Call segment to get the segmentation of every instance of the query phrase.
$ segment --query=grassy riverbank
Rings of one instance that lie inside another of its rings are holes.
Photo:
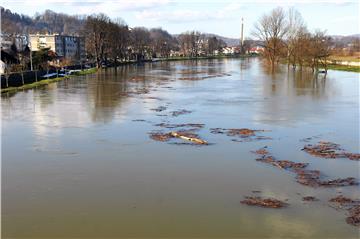
[[[335,70],[343,71],[356,72],[360,72],[360,67],[356,66],[339,65],[337,65],[331,64],[333,65],[328,65],[328,69]]]
[[[6,93],[12,93],[18,91],[30,89],[35,88],[41,86],[47,85],[51,83],[57,82],[62,80],[70,78],[71,76],[65,76],[63,77],[59,77],[50,79],[46,79],[28,84],[23,85],[18,87],[10,87],[2,89],[1,90],[1,94]],[[88,69],[74,73],[72,76],[76,76],[91,74],[97,72],[97,68],[92,68]]]

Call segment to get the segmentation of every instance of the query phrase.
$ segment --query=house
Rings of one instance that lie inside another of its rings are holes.
[[[251,48],[250,47],[249,54],[262,54],[264,51],[264,47],[260,46],[256,46]]]
[[[240,48],[238,47],[233,46],[231,47],[224,47],[222,51],[224,53],[222,54],[228,55],[232,55],[241,53],[240,52]]]
[[[85,50],[85,40],[83,37],[54,34],[36,34],[34,35],[29,35],[29,39],[30,45],[32,51],[38,51],[39,49],[48,48],[57,54],[56,55],[62,58],[69,59],[77,61],[82,61],[86,59]]]

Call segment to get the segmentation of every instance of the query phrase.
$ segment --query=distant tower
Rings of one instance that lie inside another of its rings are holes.
[[[245,54],[244,41],[244,31],[243,33],[244,27],[243,19],[242,17],[241,27],[241,31],[240,46],[240,52],[241,54]]]
[[[240,45],[243,46],[244,40],[243,30],[244,26],[243,19],[242,17],[241,28],[241,34]]]

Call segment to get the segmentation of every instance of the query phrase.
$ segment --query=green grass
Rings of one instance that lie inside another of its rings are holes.
[[[360,72],[360,67],[354,66],[338,65],[328,65],[328,69],[335,70],[345,71],[356,72]]]
[[[358,62],[360,62],[360,58],[357,56],[339,56],[333,55],[335,56],[330,56],[329,58],[330,60],[343,61]]]
[[[10,87],[2,89],[1,90],[1,94],[4,93],[12,93],[20,90],[24,90],[31,89],[37,87],[47,85],[56,82],[66,79],[68,79],[71,77],[69,76],[65,76],[63,77],[59,77],[51,79],[46,79],[39,81],[23,85],[24,86],[14,87]],[[95,68],[89,68],[91,69],[87,69],[80,72],[75,73],[74,75],[78,76],[81,75],[93,74],[93,73],[97,72],[97,69]]]

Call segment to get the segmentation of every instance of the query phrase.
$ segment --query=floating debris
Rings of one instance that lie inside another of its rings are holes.
[[[256,197],[246,196],[245,198],[247,199],[240,201],[243,205],[244,204],[252,206],[258,206],[268,208],[279,208],[286,207],[288,204],[284,202],[277,199],[271,198],[266,198]]]
[[[198,135],[190,131],[187,131],[183,130],[185,131],[180,131],[174,132],[174,131],[166,133],[160,132],[152,132],[148,134],[150,134],[150,138],[154,140],[164,142],[168,141],[172,138],[178,138],[184,140],[189,141],[193,144],[206,145],[209,143],[207,141],[200,139]]]
[[[260,130],[253,130],[245,128],[238,129],[230,128],[232,129],[218,128],[211,128],[210,131],[211,133],[216,134],[226,134],[229,136],[243,136],[247,137],[250,136],[254,136],[256,131],[262,131]]]
[[[263,136],[259,136],[255,134],[258,132],[265,132],[265,130],[254,130],[246,128],[242,128],[238,129],[232,128],[228,129],[222,128],[211,128],[210,131],[211,133],[216,134],[225,134],[230,137],[238,137],[241,139],[232,139],[232,141],[237,142],[247,142],[255,140],[268,140],[273,138]]]
[[[357,206],[354,206],[348,210],[348,211],[350,215],[346,218],[346,222],[351,225],[358,226],[360,226],[360,205],[355,205]]]
[[[255,160],[272,165],[281,169],[288,170],[296,174],[296,181],[301,184],[306,186],[315,187],[333,187],[348,186],[359,185],[358,180],[352,177],[341,178],[330,180],[322,180],[323,176],[319,170],[312,170],[304,169],[310,164],[306,163],[299,163],[291,161],[285,160],[277,160],[268,152],[261,149],[258,151],[253,151],[253,153],[260,152],[262,156]]]
[[[319,186],[320,175],[320,171],[318,170],[297,169],[297,170],[293,171],[297,174],[296,178],[297,182],[303,185],[308,186],[315,187]]]
[[[353,177],[341,178],[330,180],[320,180],[323,176],[319,170],[309,170],[297,169],[293,171],[297,174],[296,178],[298,183],[302,184],[303,185],[314,187],[335,187],[352,186],[357,185],[359,184],[357,180]]]
[[[320,200],[313,196],[306,196],[301,199],[304,201],[308,201],[306,202],[313,201],[318,201]]]
[[[158,141],[165,142],[170,140],[173,136],[169,133],[154,132],[150,132],[152,133],[149,133],[151,139]]]
[[[293,169],[304,168],[308,166],[308,164],[306,163],[298,163],[286,160],[276,160],[273,156],[265,154],[264,155],[264,156],[260,158],[258,158],[255,160],[262,162],[267,163],[282,169]]]
[[[270,153],[264,148],[260,149],[259,149],[255,151],[250,151],[253,153],[261,155],[266,155]]]
[[[340,205],[352,204],[356,202],[356,201],[349,198],[342,196],[344,195],[340,195],[338,196],[330,199],[329,202],[336,203]]]
[[[322,186],[330,186],[328,187],[335,186],[350,186],[357,185],[359,184],[356,178],[350,177],[346,177],[348,178],[340,178],[332,180],[323,181],[319,181],[319,185]]]
[[[135,122],[146,122],[146,120],[142,119],[135,119],[131,121]]]
[[[303,150],[308,153],[314,156],[324,158],[347,158],[351,160],[355,160],[359,161],[360,159],[360,154],[356,153],[350,153],[346,152],[341,148],[339,144],[337,144],[330,142],[321,141],[317,144],[313,145],[309,144],[304,146]]]
[[[337,209],[342,209],[347,210],[348,214],[346,218],[346,222],[351,225],[356,226],[360,226],[360,200],[354,200],[340,195],[336,197],[329,200],[330,203],[335,204]]]
[[[158,112],[161,112],[167,109],[165,106],[159,106],[159,107],[151,109],[150,110]]]
[[[176,137],[185,140],[193,142],[197,144],[202,144],[207,145],[208,143],[208,142],[199,138],[198,137],[196,134],[180,132],[171,132],[170,134],[174,137]]]
[[[193,112],[188,110],[183,109],[182,110],[172,111],[171,114],[172,116],[176,117],[180,115],[187,114],[189,114]]]

